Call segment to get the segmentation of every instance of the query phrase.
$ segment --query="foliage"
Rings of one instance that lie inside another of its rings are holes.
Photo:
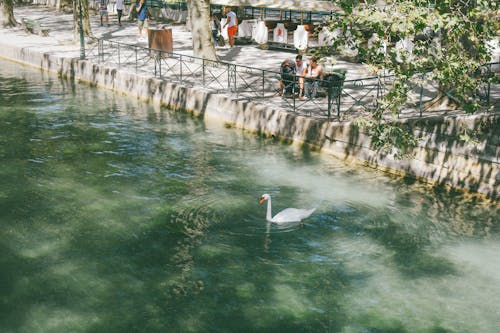
[[[497,1],[479,0],[457,0],[425,1],[421,0],[387,1],[385,5],[379,5],[380,1],[363,1],[348,0],[339,2],[345,14],[330,23],[330,30],[339,32],[333,43],[333,52],[357,51],[358,57],[378,73],[391,73],[396,77],[388,93],[378,100],[378,108],[364,124],[372,128],[373,140],[377,147],[391,149],[394,145],[402,150],[407,148],[403,145],[415,143],[407,134],[395,129],[383,116],[389,114],[396,115],[407,102],[407,97],[411,86],[422,81],[425,73],[425,80],[439,83],[440,91],[439,99],[444,97],[448,105],[473,113],[480,109],[476,92],[483,78],[477,74],[480,66],[491,60],[491,51],[487,45],[498,34],[500,25],[498,5]]]

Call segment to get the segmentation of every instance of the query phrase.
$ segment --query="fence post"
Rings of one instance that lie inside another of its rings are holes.
[[[206,79],[205,77],[206,61],[204,57],[202,60],[202,84],[204,88],[205,86]]]
[[[136,46],[134,47],[135,53],[135,70],[137,74],[138,68],[138,47]]]
[[[262,70],[262,96],[264,99],[265,95],[265,70]]]
[[[157,59],[159,70],[159,78],[162,79],[162,63],[161,63],[163,58],[163,54],[162,54],[163,52],[162,51],[158,51],[158,55]]]
[[[380,73],[377,73],[377,94],[375,106],[378,110],[379,105],[378,101],[381,95],[381,90]]]
[[[337,117],[340,119],[341,100],[341,99],[343,87],[343,80],[342,83],[339,89],[337,99],[336,97],[337,103]]]
[[[232,64],[228,64],[228,93],[231,93],[232,91],[236,93],[236,65]],[[232,86],[233,84],[233,88]]]
[[[487,101],[487,107],[488,111],[491,105],[490,99],[491,93],[491,85],[490,76],[494,75],[493,74],[492,69],[492,63],[488,64],[487,65],[487,91],[486,95]]]
[[[104,40],[100,39],[98,41],[98,56],[99,62],[103,62],[104,60],[104,53],[103,48],[104,50],[103,41]]]
[[[328,103],[328,109],[327,107],[328,115],[328,119],[329,121],[331,117],[332,101],[333,88],[331,83],[329,81],[328,84],[327,95]]]
[[[180,71],[180,81],[182,84],[183,78],[182,67],[183,57],[182,59],[182,55],[181,53],[179,57]]]
[[[424,74],[422,74],[421,77],[420,89],[419,106],[419,114],[420,118],[422,118],[422,114],[423,110],[422,106],[423,102],[423,90]]]

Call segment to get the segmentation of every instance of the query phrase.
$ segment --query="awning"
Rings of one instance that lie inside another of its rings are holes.
[[[210,0],[210,3],[216,5],[222,5],[237,6],[250,7],[267,8],[311,12],[338,12],[342,9],[332,1],[318,0],[284,0],[280,1],[266,0]]]

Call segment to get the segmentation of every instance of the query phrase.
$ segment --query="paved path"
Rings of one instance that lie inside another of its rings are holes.
[[[40,6],[27,6],[23,7],[15,7],[15,18],[20,22],[22,18],[39,21],[44,27],[50,28],[49,37],[42,37],[35,34],[26,34],[21,26],[10,29],[0,28],[0,36],[4,39],[10,39],[14,37],[17,44],[43,49],[55,54],[79,56],[79,40],[74,41],[73,34],[73,17],[71,13],[60,13],[51,8]],[[280,62],[287,58],[292,58],[296,55],[290,52],[275,50],[263,50],[253,44],[237,46],[233,49],[217,47],[217,54],[221,60],[268,70],[278,70]],[[122,19],[122,27],[118,26],[116,15],[110,15],[110,25],[100,27],[98,14],[93,14],[91,18],[92,31],[95,37],[108,39],[131,44],[147,46],[147,41],[137,42],[138,31],[136,22],[131,22],[126,18]],[[150,21],[150,28],[160,28],[167,27],[173,29],[173,42],[174,52],[187,55],[193,55],[191,35],[184,25],[163,23],[159,21]],[[338,60],[338,68],[348,69],[348,79],[369,75],[364,65],[356,64]]]
[[[10,29],[0,28],[0,38],[2,42],[13,43],[17,46],[26,47],[36,51],[72,58],[78,58],[80,54],[79,39],[73,36],[73,14],[57,12],[53,9],[42,6],[27,6],[25,7],[15,7],[15,17],[20,23],[22,18],[38,21],[50,30],[49,36],[45,37],[26,33],[21,26]],[[255,45],[251,44],[228,48],[217,48],[217,53],[221,61],[268,70],[277,71],[282,60],[295,57],[294,53],[276,50],[263,50]],[[122,18],[122,27],[118,26],[116,15],[110,15],[110,25],[101,27],[99,23],[99,17],[96,13],[91,16],[92,31],[96,37],[128,44],[147,47],[147,41],[137,41],[138,31],[136,23]],[[170,24],[158,21],[150,21],[150,28],[171,28],[173,36],[173,48],[175,53],[186,55],[193,55],[191,35],[184,25],[176,24]],[[346,81],[358,79],[371,76],[366,67],[361,64],[337,60],[336,68],[347,69]],[[281,107],[283,110],[300,111],[300,104],[295,105],[295,101],[273,98],[274,93],[270,91],[266,98],[259,100],[260,103]],[[316,103],[303,103],[302,113],[312,115],[315,108],[325,108],[326,98]],[[345,86],[343,100],[355,99],[355,94],[363,95],[367,90],[354,91]],[[343,115],[351,114],[355,116],[361,111],[350,106],[347,110],[343,109]],[[497,104],[499,99],[499,92],[494,89],[493,94]],[[375,92],[372,88],[369,97],[373,100]],[[278,86],[278,80],[272,80],[272,85]],[[412,116],[415,112],[409,111],[406,116]]]

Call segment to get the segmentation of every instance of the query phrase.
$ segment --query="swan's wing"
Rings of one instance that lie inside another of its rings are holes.
[[[287,208],[277,214],[273,217],[272,222],[280,223],[291,222],[298,222],[310,216],[315,210],[315,208],[309,210],[305,209],[289,208]]]

